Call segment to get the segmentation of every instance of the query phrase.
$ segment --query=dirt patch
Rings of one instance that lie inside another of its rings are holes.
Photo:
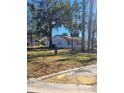
[[[59,75],[49,78],[44,81],[48,82],[52,82],[56,83],[54,82],[59,83],[64,83],[75,84],[79,84],[92,85],[96,84],[96,76],[88,76],[86,75],[82,76],[78,75],[80,76],[70,75],[62,74],[60,75]]]
[[[28,68],[27,66],[28,70],[27,68],[28,71],[27,76],[28,74],[28,78],[30,78],[34,77],[34,78],[46,75],[57,72],[71,68],[73,68],[77,66],[74,64],[69,63],[55,62],[31,62],[33,63],[28,63]]]
[[[32,63],[28,63],[27,70],[27,78],[35,78],[50,74],[55,73],[60,71],[69,69],[82,66],[85,65],[86,65],[86,63],[82,64],[83,63],[79,63],[65,62],[30,62]],[[89,63],[91,64],[91,63],[95,61],[90,61]],[[87,63],[88,65],[88,62]]]

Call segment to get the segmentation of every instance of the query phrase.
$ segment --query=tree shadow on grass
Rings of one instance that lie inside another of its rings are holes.
[[[56,53],[46,53],[48,54],[44,54],[32,55],[28,55],[27,58],[30,59],[40,57],[44,57],[55,56],[63,56],[61,55],[65,56],[67,55],[70,56],[74,54],[66,53],[59,53],[56,55],[54,54]]]
[[[39,51],[39,50],[44,51],[53,50],[46,47],[43,47],[31,48],[27,47],[27,51]]]
[[[92,62],[97,60],[97,58],[93,57],[95,58],[92,58],[80,61],[81,64],[85,66],[86,65],[93,63]]]
[[[31,62],[32,60],[32,59],[40,57],[44,57],[57,56],[64,56],[62,57],[67,56],[65,57],[69,56],[71,57],[72,56],[76,55],[76,53],[64,52],[59,52],[57,53],[59,54],[55,55],[54,51],[53,53],[42,54],[32,55],[28,55],[27,58],[27,62]],[[70,59],[68,58],[69,59],[65,58],[67,59],[60,59],[55,61],[55,62],[60,61],[65,61]]]
[[[59,59],[52,62],[55,62],[66,61],[70,59],[68,58],[64,58],[66,59]]]
[[[33,55],[29,55],[28,54],[27,59],[29,63],[32,59],[40,57],[45,57],[54,56],[56,55],[50,53],[48,54],[43,54]]]

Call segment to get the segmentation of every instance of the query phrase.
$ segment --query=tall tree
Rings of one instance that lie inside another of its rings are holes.
[[[73,24],[73,8],[72,10],[73,6],[73,5],[70,4],[70,0],[66,0],[65,14],[66,15],[63,15],[64,20],[63,25],[65,28],[69,30],[70,35],[72,38],[72,43],[71,41],[72,45],[72,50],[73,48],[73,29],[74,31]]]
[[[81,46],[82,44],[81,49],[81,51],[84,52],[85,50],[85,18],[86,14],[85,16],[86,12],[86,0],[82,0],[82,37],[81,41],[82,39]]]
[[[33,41],[34,37],[33,24],[33,19],[34,13],[33,15],[35,8],[34,10],[34,5],[30,2],[28,0],[27,5],[27,29],[28,33],[27,31],[28,38],[27,36],[28,41],[30,41],[30,45],[33,45],[33,43],[34,39]],[[33,2],[33,1],[32,0],[32,2]]]
[[[79,21],[80,13],[80,8],[78,0],[74,0],[74,1],[71,8],[72,13],[71,17],[72,15],[71,20],[72,20],[71,29],[72,43],[72,49],[74,50],[76,46],[75,45],[76,41],[76,37],[80,36],[79,35],[80,19]]]
[[[65,5],[62,1],[60,5],[60,1],[58,0],[37,0],[35,1],[33,0],[32,5],[33,6],[32,9],[33,9],[32,12],[32,23],[34,27],[33,26],[33,31],[39,31],[44,34],[44,35],[48,37],[49,41],[49,47],[51,48],[53,44],[52,43],[52,34],[53,28],[57,28],[61,26],[63,22],[63,18],[62,20],[64,13],[64,9],[66,8],[62,8],[66,6]]]
[[[89,3],[90,3],[89,6],[89,15],[88,28],[88,40],[87,51],[90,51],[91,47],[91,29],[92,19],[93,7],[93,0],[90,0]]]
[[[94,18],[93,22],[92,26],[93,24],[92,29],[92,34],[91,47],[92,52],[94,49],[94,47],[96,43],[95,39],[96,39],[97,26],[97,12],[95,15],[95,20]]]

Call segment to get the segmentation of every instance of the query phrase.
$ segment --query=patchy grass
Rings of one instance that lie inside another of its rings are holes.
[[[58,54],[56,55],[54,55],[54,50],[50,50],[46,49],[44,50],[40,50],[34,51],[36,50],[28,51],[27,54],[27,62],[28,60],[27,66],[28,74],[27,72],[28,78],[34,77],[38,77],[49,74],[57,72],[63,70],[71,68],[78,67],[83,65],[96,64],[96,59],[94,62],[94,59],[92,60],[89,59],[96,58],[96,54],[94,53],[71,53],[69,49],[64,49],[58,50]]]

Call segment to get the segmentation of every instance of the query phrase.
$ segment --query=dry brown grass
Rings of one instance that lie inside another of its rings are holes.
[[[84,60],[88,60],[88,59],[96,57],[96,54],[94,53],[90,54],[86,53],[75,53],[73,54],[69,52],[71,51],[67,49],[63,49],[58,51],[58,55],[54,55],[54,50],[46,50],[40,51],[42,50],[34,51],[28,51],[27,54],[28,58],[27,69],[28,72],[27,73],[28,78],[34,77],[38,77],[49,74],[64,70],[71,68],[78,67],[84,65],[95,64],[96,62],[97,61],[83,62]]]

